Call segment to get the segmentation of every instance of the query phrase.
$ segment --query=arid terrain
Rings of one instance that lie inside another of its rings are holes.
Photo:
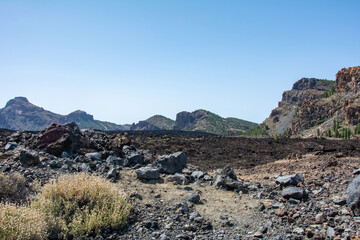
[[[276,239],[359,239],[359,230],[360,220],[346,204],[348,182],[360,172],[360,144],[358,140],[348,140],[265,138],[222,137],[181,132],[130,132],[129,136],[97,131],[81,131],[73,124],[67,125],[55,125],[40,132],[17,132],[2,130],[0,141],[1,145],[0,168],[5,175],[17,172],[24,176],[29,187],[36,180],[42,184],[65,173],[87,172],[96,175],[105,177],[114,182],[118,188],[126,197],[133,208],[124,229],[106,229],[99,235],[87,235],[87,239]],[[176,165],[183,160],[185,163],[176,174],[168,172],[161,163],[170,159]],[[278,180],[282,177],[292,181]],[[113,144],[119,141],[120,145]]]

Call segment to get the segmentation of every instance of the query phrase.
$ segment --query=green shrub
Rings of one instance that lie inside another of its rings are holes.
[[[78,237],[82,237],[97,234],[109,227],[113,229],[118,229],[124,226],[130,211],[130,207],[126,200],[119,192],[113,184],[102,178],[82,173],[75,175],[65,175],[44,186],[42,193],[38,195],[36,200],[32,204],[32,206],[46,214],[46,220],[50,227],[49,232],[54,236],[65,239],[71,236]]]
[[[43,214],[35,209],[25,206],[17,206],[13,204],[7,203],[0,203],[0,239],[13,240],[17,239],[26,240],[35,240],[46,239],[48,235],[47,232],[47,223],[45,222],[45,218]]]

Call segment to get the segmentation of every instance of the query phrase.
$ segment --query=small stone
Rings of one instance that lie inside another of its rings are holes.
[[[188,201],[196,204],[199,203],[200,199],[200,195],[195,193],[190,193],[192,194],[188,195]]]
[[[329,237],[334,237],[335,236],[335,232],[334,228],[330,227],[328,227],[328,229],[326,231],[326,235]]]
[[[303,198],[305,194],[305,192],[303,188],[299,187],[288,187],[284,189],[283,189],[282,193],[281,193],[284,198],[288,199],[292,198],[295,199],[299,199],[299,200]]]
[[[4,149],[7,151],[10,151],[15,149],[18,145],[16,142],[9,142],[5,145]]]
[[[280,216],[278,217],[283,217],[283,216],[287,215],[287,211],[283,209],[276,209],[275,211],[275,215]]]
[[[118,176],[118,174],[115,168],[113,168],[109,170],[106,176],[107,180],[108,179],[116,180]]]
[[[259,231],[258,231],[256,232],[255,232],[253,236],[256,238],[263,238],[263,234]]]
[[[293,233],[300,235],[304,235],[305,233],[304,229],[302,228],[295,228],[293,231]]]
[[[325,215],[322,213],[320,213],[316,215],[315,218],[315,223],[320,224],[321,224],[326,221]]]
[[[269,229],[265,226],[263,226],[259,228],[259,232],[263,233],[264,235],[268,230]]]

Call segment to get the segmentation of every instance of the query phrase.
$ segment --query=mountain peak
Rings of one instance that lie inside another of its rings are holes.
[[[15,97],[15,98],[8,101],[5,107],[12,106],[10,105],[20,104],[29,103],[28,99],[25,97],[24,97],[18,96],[20,97]]]

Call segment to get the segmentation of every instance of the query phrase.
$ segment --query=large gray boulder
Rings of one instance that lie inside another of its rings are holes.
[[[304,178],[301,174],[297,173],[292,175],[279,176],[275,181],[276,183],[282,186],[297,186],[299,183],[304,182]]]
[[[135,172],[137,175],[139,179],[152,180],[156,180],[160,178],[160,173],[159,169],[153,166],[144,166],[146,167],[142,167],[136,170]]]
[[[281,193],[284,198],[289,199],[291,198],[300,200],[305,196],[305,192],[303,188],[299,187],[295,187],[291,186],[289,187],[285,187],[287,188],[283,189],[282,193]]]
[[[346,201],[348,206],[358,215],[360,214],[360,175],[351,181],[351,182],[348,187],[347,192],[347,197]]]
[[[158,158],[154,161],[154,165],[158,167],[159,168],[161,173],[173,174],[177,173],[181,173],[184,168],[186,168],[187,162],[187,158],[185,154],[181,152],[179,152],[169,155],[164,155]]]

